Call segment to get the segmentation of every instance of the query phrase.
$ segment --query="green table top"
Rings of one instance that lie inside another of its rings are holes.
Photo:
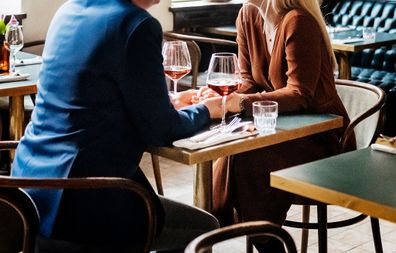
[[[375,151],[370,148],[366,148],[313,162],[278,171],[271,173],[271,185],[277,188],[327,203],[343,206],[375,217],[382,218],[396,222],[396,155]]]

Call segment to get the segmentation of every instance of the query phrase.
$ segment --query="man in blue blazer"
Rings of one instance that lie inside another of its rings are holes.
[[[219,118],[221,114],[220,97],[176,110],[169,99],[163,70],[161,53],[162,31],[159,22],[145,10],[158,0],[69,0],[58,10],[51,23],[46,40],[36,102],[31,121],[18,147],[13,165],[13,175],[23,177],[65,178],[70,177],[101,176],[127,177],[136,180],[148,188],[156,199],[159,216],[159,225],[156,249],[183,248],[193,237],[218,226],[217,220],[206,212],[167,200],[159,199],[138,166],[145,148],[149,145],[165,145],[176,139],[191,135],[209,122],[211,118]],[[29,193],[37,205],[41,217],[39,247],[43,248],[42,252],[57,252],[80,245],[99,244],[104,252],[119,252],[131,239],[131,234],[139,238],[140,212],[129,194],[115,191],[62,191],[28,189]],[[162,239],[161,231],[174,231],[168,237],[178,239],[171,241]],[[50,246],[45,238],[58,239],[61,243],[57,246]],[[181,103],[189,101],[191,92],[182,95]],[[169,225],[171,219],[177,221]],[[107,245],[114,250],[109,251]]]

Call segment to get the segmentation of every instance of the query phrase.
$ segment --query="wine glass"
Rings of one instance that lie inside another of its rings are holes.
[[[225,120],[226,108],[226,99],[228,95],[235,91],[239,88],[241,83],[241,79],[240,70],[236,54],[232,53],[214,53],[211,57],[209,65],[207,79],[207,86],[217,93],[222,96],[222,118],[220,126],[222,129],[226,124]]]
[[[173,81],[174,93],[175,95],[177,92],[177,82],[191,71],[191,61],[188,49],[186,42],[182,41],[166,41],[163,46],[162,54],[164,58],[163,63],[165,75]]]
[[[5,45],[6,49],[10,51],[10,55],[12,56],[12,60],[10,66],[10,75],[15,75],[16,73],[15,69],[16,57],[16,53],[20,50],[21,50],[24,44],[22,29],[22,27],[16,23],[16,25],[12,24],[7,25],[6,30],[4,42],[4,47]]]

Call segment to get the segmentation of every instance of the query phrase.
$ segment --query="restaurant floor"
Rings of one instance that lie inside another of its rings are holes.
[[[365,220],[357,224],[348,227],[336,229],[330,229],[328,232],[328,253],[339,253],[343,252],[354,253],[375,253],[372,237],[369,219]],[[188,204],[192,204],[192,194],[193,166],[188,166],[165,159],[160,158],[162,180],[164,187],[165,196],[172,199]],[[385,253],[389,253],[396,252],[396,224],[381,220],[380,221],[383,248]],[[245,242],[244,238],[239,238],[215,246],[214,253],[219,253],[223,252],[232,253],[238,253],[245,252]],[[329,206],[328,211],[329,220],[352,216],[355,212],[339,207],[333,206]],[[155,184],[150,156],[146,154],[142,158],[141,167],[146,175],[155,188]],[[318,252],[318,245],[317,234],[315,230],[310,230],[308,253]],[[288,214],[288,219],[301,220],[301,206],[292,206]],[[298,248],[300,248],[301,233],[299,229],[285,227],[294,239]],[[316,220],[316,211],[312,207],[311,212],[311,220]]]

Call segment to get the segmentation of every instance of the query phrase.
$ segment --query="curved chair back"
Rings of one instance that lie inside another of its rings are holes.
[[[341,146],[342,148],[354,132],[355,135],[358,149],[367,147],[374,141],[382,127],[383,123],[383,109],[385,102],[385,94],[383,90],[373,85],[355,81],[338,79],[336,82],[336,86],[337,92],[343,103],[347,111],[351,121],[347,127],[341,142]]]
[[[61,189],[120,189],[130,191],[141,199],[146,210],[148,227],[147,228],[146,241],[141,243],[142,248],[144,253],[149,252],[155,236],[156,226],[156,211],[154,201],[148,191],[139,184],[129,179],[113,177],[94,177],[57,179],[19,178],[7,176],[0,176],[0,201],[12,207],[19,215],[23,222],[24,228],[23,253],[34,253],[35,241],[38,229],[39,221],[38,213],[35,205],[33,201],[21,188]],[[13,149],[18,145],[18,141],[0,141],[0,150],[5,149]]]
[[[202,253],[209,252],[215,244],[231,239],[243,236],[263,236],[274,237],[283,242],[286,248],[288,253],[298,253],[294,242],[292,238],[288,232],[279,226],[273,223],[265,221],[254,221],[252,222],[245,222],[213,230],[202,235],[190,242],[185,251],[185,253]]]

